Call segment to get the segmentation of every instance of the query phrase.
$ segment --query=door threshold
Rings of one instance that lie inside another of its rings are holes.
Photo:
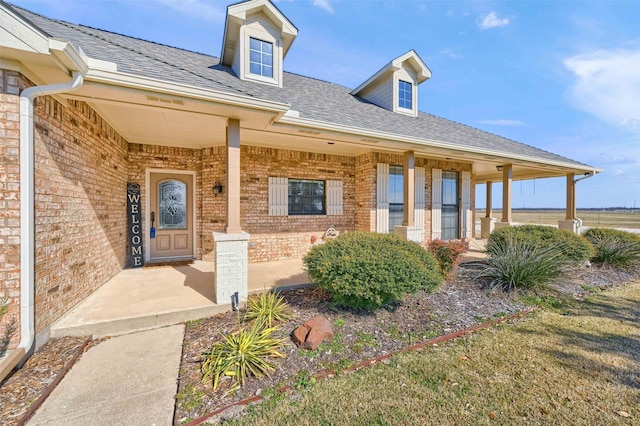
[[[182,266],[189,265],[194,263],[195,258],[191,257],[183,258],[166,258],[152,259],[146,262],[145,263],[144,267],[171,266]]]

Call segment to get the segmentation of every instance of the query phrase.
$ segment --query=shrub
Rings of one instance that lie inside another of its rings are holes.
[[[259,295],[253,295],[248,298],[246,307],[245,320],[251,321],[255,320],[256,322],[261,323],[268,327],[272,327],[274,322],[281,322],[293,318],[293,314],[289,305],[284,301],[284,297],[278,295],[272,291],[264,292]]]
[[[365,232],[351,232],[340,236],[322,245],[313,247],[304,259],[309,275],[321,288],[326,289],[336,304],[357,309],[373,309],[400,299],[404,294],[413,293],[421,289],[429,291],[437,287],[442,280],[438,272],[438,267],[434,258],[427,250],[415,243],[404,240],[393,234],[380,234]]]
[[[269,376],[270,372],[275,370],[276,366],[270,359],[285,356],[278,350],[284,344],[284,340],[271,337],[276,328],[263,328],[261,323],[255,322],[251,328],[238,331],[229,335],[223,335],[222,340],[215,343],[209,352],[204,354],[204,361],[201,368],[203,373],[202,381],[206,382],[212,379],[214,392],[218,387],[223,376],[232,378],[233,383],[229,390],[231,392],[241,387],[250,374],[256,377]]]
[[[623,268],[630,267],[640,264],[640,236],[627,232],[614,229],[604,228],[591,228],[585,232],[584,237],[595,247],[595,254],[592,259],[593,262],[606,266],[621,267]]]
[[[439,271],[444,278],[446,278],[452,274],[461,261],[461,254],[468,252],[468,243],[461,241],[452,241],[434,240],[429,243],[428,248],[429,252],[434,256],[438,264]]]
[[[562,246],[542,245],[531,239],[520,239],[514,236],[510,236],[498,242],[489,240],[486,251],[488,255],[486,267],[479,273],[478,278],[490,278],[490,287],[499,288],[505,291],[509,291],[519,288],[536,289],[559,275],[561,268],[566,262]]]
[[[507,240],[515,238],[520,241],[530,241],[535,245],[542,247],[552,246],[563,247],[564,252],[563,257],[568,261],[583,262],[589,260],[593,255],[594,251],[592,246],[586,239],[567,230],[563,230],[549,226],[539,225],[521,225],[523,226],[507,227],[496,230],[490,234],[488,244],[506,244]]]
[[[12,338],[15,334],[17,330],[17,317],[13,315],[5,319],[4,326],[4,332],[0,336],[0,358],[2,358],[6,353],[8,349],[10,342]],[[0,300],[0,323],[9,311],[9,299],[7,296],[3,296]]]

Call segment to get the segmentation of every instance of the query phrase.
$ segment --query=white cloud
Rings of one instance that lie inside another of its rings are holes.
[[[478,18],[477,23],[480,29],[484,30],[508,25],[511,21],[511,18],[506,17],[500,19],[495,11],[491,11],[491,12],[485,15]]]
[[[222,7],[218,4],[213,4],[205,0],[182,0],[178,1],[174,0],[152,0],[155,2],[172,9],[184,15],[194,16],[207,21],[214,21],[212,22],[224,21],[226,14],[226,8]]]
[[[463,56],[452,49],[448,48],[444,48],[438,51],[440,55],[448,57],[452,59],[459,59]]]
[[[313,7],[314,6],[318,7],[328,12],[333,13],[334,13],[334,10],[329,0],[312,0]]]
[[[616,126],[634,130],[640,130],[640,50],[612,49],[608,50],[600,50],[567,58],[563,62],[564,66],[574,74],[575,79],[569,91],[571,99],[575,106],[594,115],[599,118]]]
[[[492,120],[480,120],[479,122],[483,124],[495,125],[502,126],[522,126],[525,124],[524,122],[519,120],[503,119],[494,119]]]

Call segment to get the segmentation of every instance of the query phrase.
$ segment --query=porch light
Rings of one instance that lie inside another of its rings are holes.
[[[213,187],[213,192],[215,196],[222,194],[224,189],[221,183],[217,181]]]
[[[503,167],[502,165],[498,165],[497,167],[496,165],[496,170],[499,172],[503,171]]]

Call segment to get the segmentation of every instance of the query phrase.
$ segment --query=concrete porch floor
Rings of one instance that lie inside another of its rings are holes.
[[[231,303],[215,304],[214,279],[213,262],[195,261],[193,264],[180,266],[156,266],[124,270],[102,286],[51,326],[51,337],[91,335],[95,338],[122,334],[174,324],[189,320],[195,320],[231,310]],[[301,260],[286,260],[273,262],[253,263],[249,264],[249,292],[254,293],[273,288],[304,285],[310,282]]]

